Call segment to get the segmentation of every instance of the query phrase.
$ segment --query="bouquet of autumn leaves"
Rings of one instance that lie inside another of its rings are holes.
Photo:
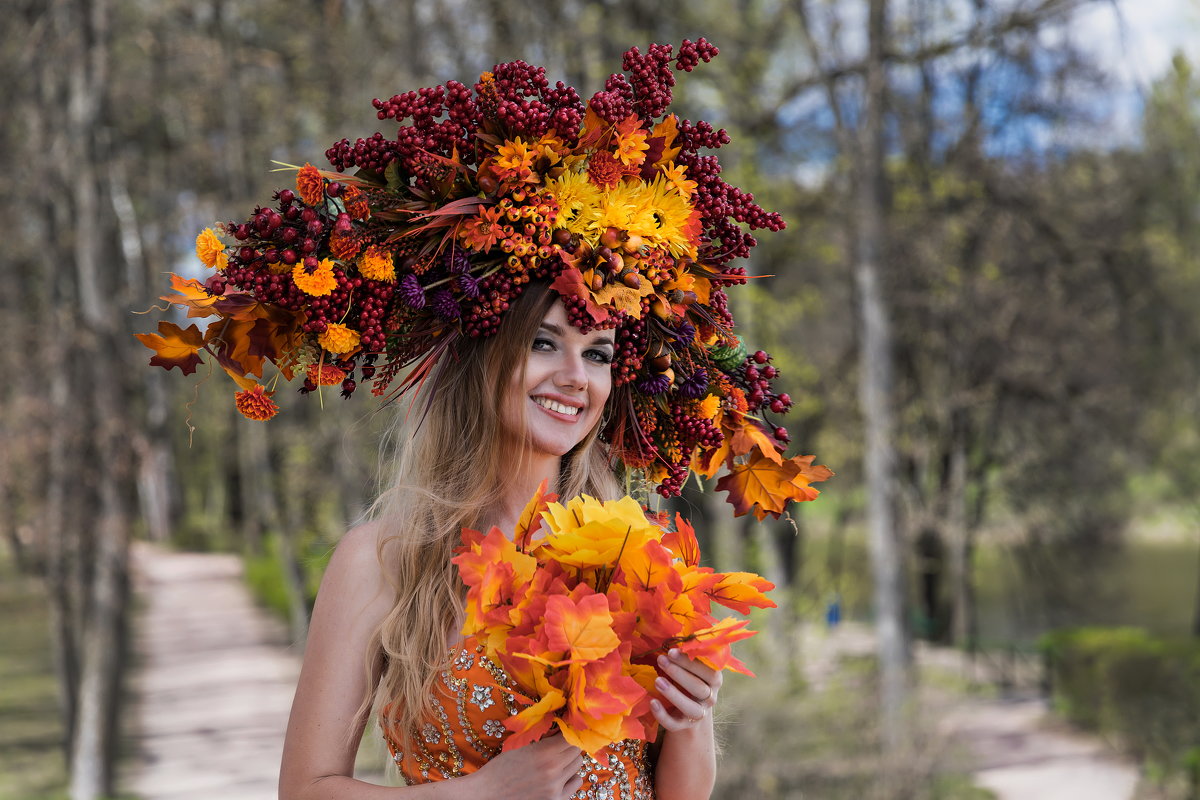
[[[747,620],[713,617],[710,607],[714,602],[744,614],[752,607],[775,607],[764,593],[775,587],[767,580],[747,572],[721,573],[699,566],[700,554],[693,528],[677,513],[675,530],[667,530],[648,517],[633,497],[603,503],[585,495],[561,506],[543,484],[522,513],[512,537],[494,526],[486,535],[466,528],[454,561],[468,589],[463,635],[476,637],[490,659],[501,664],[529,705],[504,723],[511,733],[502,746],[507,751],[536,740],[556,725],[568,741],[593,755],[603,747],[626,738],[652,739],[658,725],[650,710],[650,698],[662,699],[654,688],[656,656],[674,647],[712,668],[752,674],[731,652],[731,643],[752,636]]]

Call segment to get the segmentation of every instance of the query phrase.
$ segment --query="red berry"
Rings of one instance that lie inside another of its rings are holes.
[[[776,439],[785,442],[790,442],[790,437],[786,428],[781,426],[775,427],[774,434]]]
[[[766,365],[761,371],[761,374],[768,379],[772,379],[776,377],[777,373],[776,368],[770,365]]]
[[[298,261],[297,253],[291,249],[285,249],[281,255],[281,259],[284,264],[293,265]]]
[[[793,404],[789,395],[785,393],[778,395],[778,399],[786,406],[790,406]]]
[[[748,365],[745,370],[745,376],[748,381],[757,381],[759,377],[759,371],[752,365]]]
[[[765,364],[769,360],[769,356],[766,352],[762,350],[758,350],[753,354],[753,358],[756,363],[761,364]]]
[[[781,400],[777,399],[771,402],[770,407],[773,412],[778,413],[783,413],[786,408],[784,404]]]

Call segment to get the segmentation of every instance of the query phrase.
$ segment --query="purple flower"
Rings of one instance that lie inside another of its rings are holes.
[[[463,296],[470,299],[477,299],[480,295],[479,280],[468,274],[463,274],[455,279],[455,283]]]
[[[708,374],[706,370],[702,368],[697,370],[683,380],[680,385],[679,392],[680,396],[689,399],[698,399],[704,395],[707,391],[708,383]]]
[[[639,379],[635,384],[636,388],[645,395],[654,395],[664,393],[671,385],[671,378],[665,374],[657,374]]]
[[[430,305],[432,309],[438,316],[447,321],[452,322],[461,318],[461,308],[451,292],[446,289],[439,289],[433,295],[430,301]]]
[[[396,288],[396,293],[404,304],[413,309],[422,309],[426,304],[426,296],[415,274],[408,273],[401,279]]]
[[[466,273],[470,267],[470,263],[468,257],[464,251],[452,243],[449,249],[445,251],[442,257],[443,263],[447,271],[451,273]]]
[[[673,337],[678,344],[685,346],[692,343],[696,335],[696,328],[685,319],[679,323],[678,327],[672,330]]]

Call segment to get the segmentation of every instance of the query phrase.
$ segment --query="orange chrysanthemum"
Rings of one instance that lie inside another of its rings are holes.
[[[610,152],[603,150],[594,154],[589,160],[588,171],[589,180],[595,185],[603,189],[612,189],[619,183],[626,171],[625,165]]]
[[[326,363],[310,365],[306,371],[306,377],[315,384],[322,386],[334,385],[339,384],[345,379],[346,375],[345,371],[334,365]]]
[[[266,393],[263,385],[255,385],[252,389],[240,391],[235,394],[235,403],[239,412],[248,419],[259,421],[269,420],[277,414],[279,409]]]
[[[225,246],[212,228],[205,228],[196,238],[196,256],[208,267],[222,271],[228,266],[228,257],[225,251]]]
[[[329,259],[322,259],[315,270],[309,271],[301,262],[292,269],[292,278],[297,287],[307,294],[314,296],[322,296],[331,294],[338,284],[333,272],[333,261]]]
[[[361,220],[366,220],[369,216],[369,206],[365,194],[355,186],[351,185],[346,185],[343,190],[341,195],[347,211],[352,219]]]
[[[358,254],[361,247],[361,243],[357,236],[351,235],[347,236],[340,233],[334,233],[330,238],[329,243],[329,247],[334,256],[343,260],[347,260],[351,259]]]
[[[390,253],[376,246],[371,246],[363,253],[358,262],[358,270],[363,277],[372,280],[392,282],[396,279],[396,274],[393,259]]]
[[[297,191],[302,201],[309,206],[315,206],[323,202],[325,195],[325,182],[319,171],[308,162],[298,172],[296,181]]]
[[[466,221],[460,233],[460,238],[465,247],[480,252],[485,252],[493,247],[501,237],[503,229],[501,221],[502,212],[497,207],[481,207],[477,216]]]
[[[348,353],[359,347],[360,333],[340,323],[331,323],[318,338],[318,343],[328,352],[339,355]]]

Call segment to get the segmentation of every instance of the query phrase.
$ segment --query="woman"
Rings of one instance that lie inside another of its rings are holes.
[[[509,312],[495,338],[468,341],[457,359],[443,358],[422,402],[422,420],[400,450],[393,487],[376,506],[376,521],[351,530],[339,544],[320,587],[286,739],[280,784],[280,798],[412,797],[565,798],[598,784],[649,784],[650,775],[612,775],[608,769],[585,768],[581,752],[556,735],[481,763],[483,753],[463,746],[464,763],[454,780],[396,789],[374,787],[351,778],[356,749],[372,704],[378,709],[391,704],[390,713],[406,731],[436,719],[429,708],[442,671],[458,653],[462,584],[450,560],[462,527],[513,529],[523,507],[543,478],[556,493],[615,497],[621,495],[597,435],[611,388],[612,330],[582,334],[570,324],[559,296],[544,285],[527,290]],[[679,655],[660,659],[660,691],[672,704],[651,706],[663,732],[656,764],[623,762],[623,768],[651,770],[659,799],[708,797],[713,784],[715,764],[711,710],[722,682],[719,672]],[[475,730],[486,754],[498,750],[500,739]]]
[[[554,736],[502,754],[504,715],[517,713],[504,676],[468,642],[458,642],[464,591],[451,560],[464,526],[508,530],[542,479],[564,500],[584,492],[604,500],[621,494],[612,470],[673,497],[693,470],[719,482],[738,512],[779,516],[789,501],[816,498],[812,483],[831,474],[807,457],[784,458],[788,431],[768,420],[792,404],[772,387],[779,373],[763,350],[749,353],[735,334],[726,289],[746,283],[746,269],[730,264],[756,245],[749,229],[781,230],[783,221],[722,180],[716,157],[702,154],[729,142],[724,131],[668,113],[675,77],[717,54],[704,39],[625,52],[622,70],[585,104],[573,88],[547,81],[544,70],[519,61],[495,66],[472,87],[455,82],[374,102],[378,117],[398,123],[397,135],[340,141],[326,152],[336,172],[300,167],[294,184],[240,223],[230,221],[197,237],[197,256],[215,273],[203,283],[175,277],[169,301],[210,320],[206,332],[161,321],[158,334],[140,334],[158,366],[194,371],[205,350],[238,382],[235,403],[245,417],[266,421],[279,411],[271,397],[279,381],[303,372],[305,394],[338,385],[349,398],[363,380],[380,396],[411,393],[395,436],[398,453],[394,475],[367,523],[345,534],[320,587],[287,738],[280,785],[283,798],[390,797],[397,794],[476,797],[705,797],[713,785],[712,709],[722,681],[711,669],[671,651],[660,659],[653,715],[662,727],[656,750],[634,740],[613,745],[597,763]],[[370,787],[350,777],[358,737],[377,712],[400,770],[416,785],[401,790]],[[671,610],[672,640],[693,642],[702,632],[684,627],[702,615]]]

